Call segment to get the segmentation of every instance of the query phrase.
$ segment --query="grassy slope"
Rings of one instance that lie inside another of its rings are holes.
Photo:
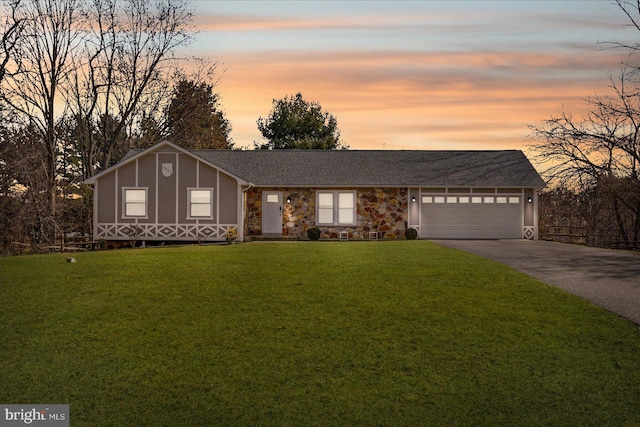
[[[468,425],[640,425],[640,339],[637,327],[585,302],[497,264],[422,241],[407,242],[335,243],[257,243],[229,246],[110,251],[74,255],[78,262],[67,265],[62,254],[0,258],[0,403],[70,403],[72,425],[180,425],[251,424]]]

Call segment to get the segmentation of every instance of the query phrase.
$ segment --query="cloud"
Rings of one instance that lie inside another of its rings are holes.
[[[194,15],[194,24],[203,32],[250,32],[270,30],[303,30],[307,31],[343,29],[353,31],[367,30],[382,31],[416,30],[446,34],[455,33],[474,33],[488,31],[492,33],[517,33],[528,27],[537,28],[543,27],[547,31],[559,31],[574,32],[584,29],[592,32],[600,30],[615,31],[621,29],[621,21],[616,19],[618,12],[605,15],[597,12],[584,14],[578,13],[552,13],[550,9],[538,8],[534,13],[528,7],[502,7],[498,9],[481,6],[477,10],[467,7],[470,3],[459,2],[457,6],[441,8],[434,3],[417,4],[413,2],[387,2],[387,7],[379,8],[366,7],[366,3],[353,2],[340,10],[335,8],[336,4],[324,8],[323,13],[306,12],[307,7],[296,8],[294,3],[286,2],[284,8],[270,7],[275,2],[252,3],[254,12],[249,7],[235,8],[227,12],[201,11]],[[532,2],[529,7],[537,7]],[[570,2],[571,7],[576,6]]]
[[[354,9],[358,2],[331,3],[331,8],[352,7],[343,12],[319,10],[321,3],[312,3],[315,13],[302,13],[293,3],[276,4],[296,10],[288,12],[223,13],[219,16],[197,15],[198,22],[204,29],[209,51],[211,40],[218,40],[220,59],[227,69],[220,86],[224,107],[234,128],[232,135],[238,145],[249,145],[260,138],[255,121],[268,115],[273,99],[302,92],[305,99],[317,101],[337,118],[344,140],[354,148],[521,148],[529,131],[527,125],[537,123],[564,108],[579,113],[585,108],[580,99],[606,90],[608,70],[616,71],[625,53],[596,46],[596,33],[601,40],[616,39],[622,30],[616,13],[604,15],[597,10],[575,13],[575,3],[500,3],[498,8],[485,8],[471,2],[447,11],[447,4],[431,2],[366,3],[376,10]],[[556,7],[567,9],[554,14]],[[532,12],[532,8],[550,9]]]
[[[379,108],[388,109],[390,104],[411,107],[428,103],[437,105],[492,104],[497,102],[503,105],[518,101],[530,103],[562,97],[587,96],[593,93],[593,88],[607,86],[607,76],[601,70],[609,63],[616,63],[614,55],[556,55],[544,53],[490,52],[465,54],[444,52],[428,53],[377,52],[373,53],[346,52],[302,53],[245,54],[222,57],[229,69],[227,76],[233,85],[240,84],[239,92],[275,98],[300,91],[320,94],[347,111],[362,108],[358,100],[366,101],[368,110]]]
[[[232,14],[199,14],[194,16],[194,23],[201,31],[210,32],[260,32],[272,30],[298,30],[311,31],[326,30],[331,31],[340,29],[352,31],[370,30],[375,31],[392,31],[417,29],[439,31],[443,28],[443,23],[461,21],[461,15],[453,16],[449,14],[406,14],[396,13],[389,15],[366,12],[364,13],[353,13],[344,15],[314,16],[308,14],[301,16],[297,15],[293,16],[236,13]],[[469,25],[446,24],[446,28],[451,30],[470,29]]]

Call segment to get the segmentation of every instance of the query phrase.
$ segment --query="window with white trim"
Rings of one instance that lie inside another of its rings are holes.
[[[123,188],[123,218],[147,218],[147,188]]]
[[[316,221],[317,225],[355,225],[356,221],[356,191],[317,191],[317,204]]]
[[[317,220],[317,224],[333,224],[333,204],[334,197],[333,193],[322,192],[324,193],[318,193],[318,200],[317,207],[318,205]]]
[[[188,188],[188,219],[213,219],[213,214],[212,197],[213,189],[211,188]]]
[[[342,192],[338,194],[338,224],[351,224],[355,223],[355,197],[354,193],[346,193]]]

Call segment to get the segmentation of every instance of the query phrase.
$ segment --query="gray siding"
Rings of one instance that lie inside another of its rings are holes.
[[[223,173],[220,173],[219,186],[221,194],[220,195],[220,205],[219,209],[220,221],[222,223],[232,223],[234,219],[238,217],[238,188],[235,179]]]
[[[240,228],[241,220],[238,210],[240,193],[239,185],[236,179],[197,159],[190,155],[165,147],[159,152],[151,152],[115,168],[111,172],[99,177],[95,182],[96,194],[95,206],[97,210],[94,232],[95,238],[104,238],[108,240],[129,240],[128,225],[135,224],[143,230],[138,240],[224,240],[227,226]],[[212,188],[212,207],[213,219],[187,219],[189,215],[188,192],[190,188]],[[123,218],[123,188],[147,188],[147,218]],[[166,176],[162,172],[163,164],[171,165],[172,173]]]
[[[137,187],[136,174],[136,163],[126,165],[116,171],[117,182],[116,195],[117,219],[118,222],[131,223],[133,220],[123,218],[122,188],[129,187]]]
[[[534,205],[533,200],[534,196],[534,192],[531,188],[527,190],[525,190],[523,203],[524,205],[524,226],[534,226]],[[528,203],[528,198],[531,198],[532,203]]]
[[[158,194],[157,199],[153,202],[157,202],[158,216],[158,223],[174,223],[178,222],[176,211],[177,206],[176,195],[176,182],[179,172],[176,167],[176,154],[159,154],[157,157],[157,167],[154,168],[153,175],[157,177],[158,187]],[[171,164],[174,169],[172,174],[168,177],[162,175],[161,170],[163,163]]]
[[[187,188],[198,188],[198,163],[194,158],[182,155],[178,156],[178,171],[180,187],[177,194],[178,218],[179,218],[186,223],[191,223],[195,224],[196,220],[187,219],[188,215],[188,199]],[[205,187],[211,183],[205,181],[202,186]]]
[[[223,224],[235,223],[237,217],[222,219],[218,214],[218,199],[227,196],[227,192],[230,189],[222,189],[218,181],[218,170],[207,166],[204,163],[200,162],[199,173],[199,187],[209,187],[214,189],[213,202],[213,209],[214,221],[199,220],[202,222],[218,223]],[[237,202],[235,191],[237,192],[238,185],[235,179],[233,179],[233,186],[235,190],[230,191],[236,202]]]
[[[420,192],[418,188],[412,188],[409,192],[408,204],[410,212],[409,213],[409,226],[419,226],[419,220]],[[415,198],[415,201],[412,199]]]
[[[148,208],[148,218],[145,220],[139,220],[145,223],[156,223],[156,215],[155,202],[157,194],[155,170],[156,166],[156,161],[155,156],[145,156],[138,160],[138,186],[148,188],[148,199],[150,202]]]
[[[96,185],[97,199],[95,206],[97,210],[97,222],[112,223],[116,222],[116,199],[115,194],[116,190],[115,177],[116,175],[114,171],[103,176],[99,181],[99,185]]]

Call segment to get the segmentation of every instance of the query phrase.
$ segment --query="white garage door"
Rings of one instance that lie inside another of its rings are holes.
[[[421,200],[421,238],[464,239],[512,239],[522,238],[522,196],[484,195],[476,194],[465,196],[437,195],[422,195]]]

